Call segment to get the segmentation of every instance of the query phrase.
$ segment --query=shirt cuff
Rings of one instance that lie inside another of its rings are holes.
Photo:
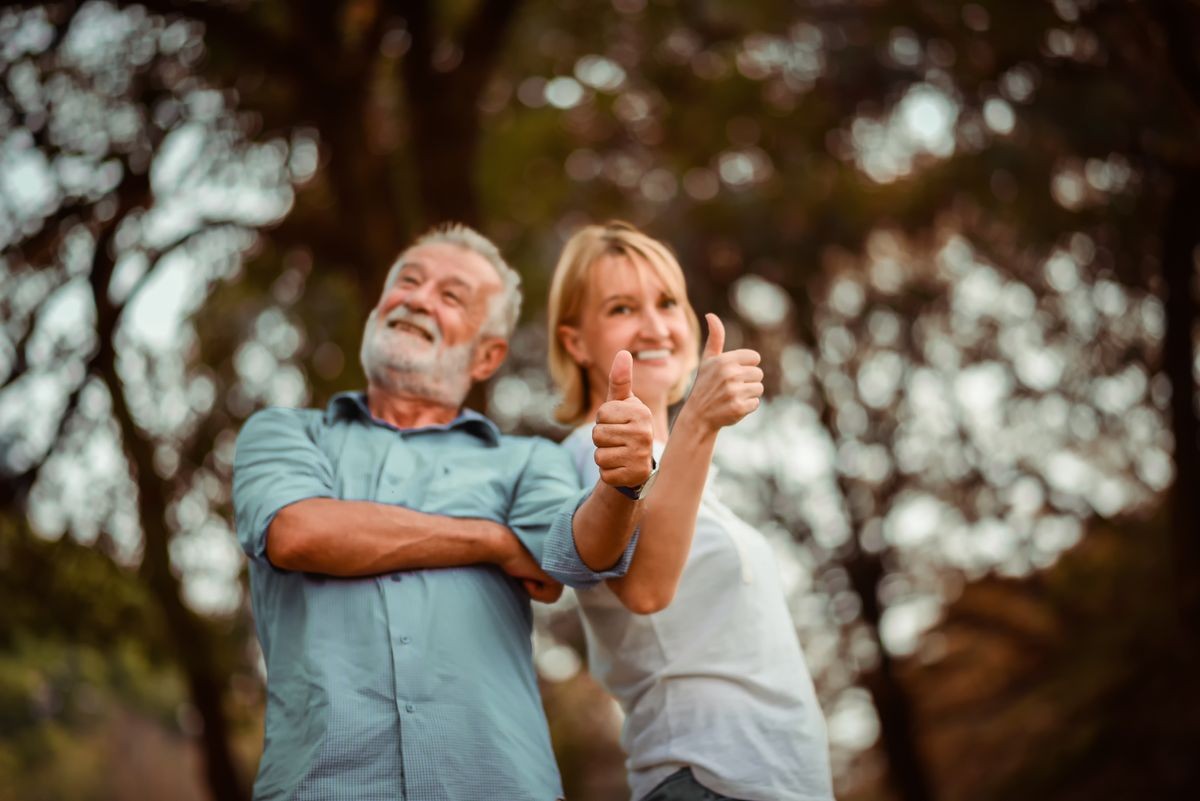
[[[610,568],[602,571],[594,571],[584,563],[576,547],[573,530],[573,518],[578,509],[590,495],[594,488],[588,488],[580,493],[573,503],[567,505],[556,514],[543,549],[541,566],[552,578],[574,588],[585,589],[594,586],[607,579],[622,577],[627,573],[641,530],[635,529],[628,544],[617,563]]]
[[[268,531],[273,520],[284,508],[302,501],[317,498],[332,498],[329,493],[313,491],[301,487],[283,491],[261,510],[259,519],[247,523],[247,531],[239,534],[244,550],[250,558],[268,561],[267,552]]]

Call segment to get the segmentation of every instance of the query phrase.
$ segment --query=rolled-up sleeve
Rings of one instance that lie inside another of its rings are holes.
[[[573,529],[574,515],[591,493],[592,487],[580,489],[575,468],[568,453],[563,449],[546,440],[535,440],[528,460],[517,484],[507,524],[550,576],[572,587],[585,588],[596,584],[605,579],[624,576],[635,549],[638,534],[636,530],[618,563],[606,571],[593,571],[583,562],[576,547]]]
[[[246,421],[237,439],[233,478],[233,499],[238,537],[242,547],[250,558],[265,559],[267,530],[275,515],[287,505],[310,498],[334,497],[333,469],[328,458],[317,445],[307,425],[306,410],[270,408],[259,411]]]

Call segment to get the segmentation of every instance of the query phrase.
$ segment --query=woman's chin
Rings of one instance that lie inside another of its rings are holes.
[[[665,360],[659,361],[636,362],[633,377],[634,393],[640,397],[644,394],[648,396],[667,395],[672,387],[678,383],[681,376],[679,369]]]

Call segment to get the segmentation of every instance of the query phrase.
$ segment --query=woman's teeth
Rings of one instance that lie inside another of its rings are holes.
[[[635,354],[635,358],[638,360],[654,360],[665,359],[669,357],[671,352],[667,349],[658,349],[656,350],[648,350],[640,351]]]

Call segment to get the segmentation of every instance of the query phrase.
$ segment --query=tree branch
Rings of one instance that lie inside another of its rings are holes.
[[[97,314],[98,347],[95,357],[96,371],[106,385],[137,494],[138,519],[145,539],[140,575],[163,609],[167,633],[175,646],[180,667],[188,679],[191,696],[204,721],[202,735],[208,784],[218,798],[241,799],[244,793],[229,748],[227,722],[221,705],[222,676],[213,659],[210,634],[203,621],[182,602],[180,581],[171,568],[169,549],[170,532],[165,519],[170,500],[154,469],[154,445],[137,424],[128,405],[116,366],[115,334],[122,309],[108,299],[107,288],[116,263],[110,251],[117,224],[110,222],[101,231],[96,242],[89,282]],[[126,182],[117,190],[121,208],[126,211],[150,191],[147,179],[127,173]]]
[[[0,508],[22,508],[33,485],[36,481],[38,475],[63,438],[69,423],[74,417],[82,391],[88,384],[95,361],[94,356],[85,363],[84,376],[71,391],[68,397],[66,406],[60,418],[54,434],[49,445],[36,461],[16,475],[6,476],[0,487]]]
[[[462,39],[463,60],[459,68],[462,78],[470,87],[472,96],[477,95],[494,69],[502,49],[502,45],[521,4],[520,0],[484,0],[466,26]]]
[[[268,69],[275,78],[299,77],[301,86],[307,83],[318,85],[326,82],[326,74],[315,67],[319,62],[310,53],[294,44],[270,28],[252,20],[249,13],[232,10],[229,6],[206,2],[191,2],[187,0],[113,0],[118,7],[142,6],[151,12],[168,18],[180,17],[203,23],[207,33],[212,32],[214,38],[236,50],[238,61],[256,64]],[[288,65],[286,70],[272,69],[280,64]]]
[[[1166,60],[1171,69],[1178,89],[1183,96],[1190,98],[1193,118],[1200,114],[1200,65],[1195,58],[1197,37],[1197,21],[1189,17],[1178,0],[1157,0],[1150,5],[1167,45]]]

